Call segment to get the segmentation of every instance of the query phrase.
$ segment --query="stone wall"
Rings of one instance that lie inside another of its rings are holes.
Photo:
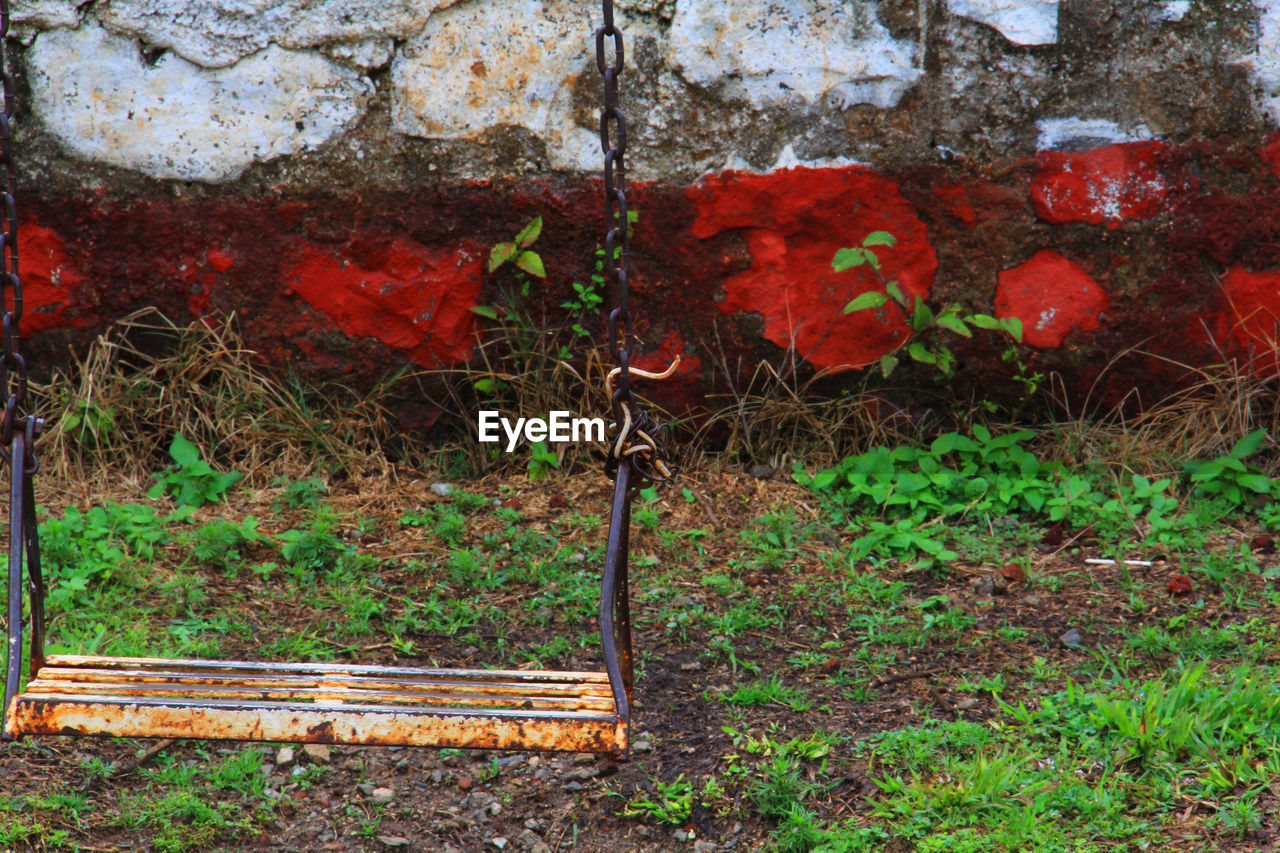
[[[1109,364],[1100,389],[1114,401],[1136,386],[1149,398],[1178,379],[1169,359],[1201,365],[1233,353],[1274,371],[1280,302],[1280,56],[1280,0],[619,0],[628,53],[622,87],[629,128],[641,342],[653,361],[680,349],[690,356],[684,375],[695,389],[724,384],[717,367],[797,351],[811,366],[839,371],[873,362],[908,339],[906,317],[895,305],[843,315],[853,294],[882,286],[867,270],[833,273],[831,256],[874,230],[890,231],[899,243],[880,252],[886,275],[913,296],[1023,320],[1027,369],[1059,371],[1082,397]],[[453,366],[471,357],[478,318],[469,308],[494,298],[487,248],[541,214],[548,285],[533,297],[554,310],[575,280],[586,282],[602,225],[592,4],[549,0],[36,0],[16,4],[14,49],[24,90],[19,134],[30,351],[59,350],[141,305],[156,304],[176,319],[234,310],[265,361],[365,379],[405,364]],[[992,394],[1004,344],[990,335],[960,342],[960,378]]]

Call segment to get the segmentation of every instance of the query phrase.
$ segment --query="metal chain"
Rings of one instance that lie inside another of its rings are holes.
[[[27,417],[21,414],[27,396],[28,384],[27,365],[21,353],[20,325],[24,307],[23,291],[19,271],[18,220],[16,206],[16,172],[12,141],[16,84],[10,68],[7,45],[10,22],[10,0],[0,0],[0,89],[3,111],[0,115],[0,155],[5,167],[5,184],[2,196],[4,208],[4,229],[0,237],[0,253],[3,265],[0,269],[0,309],[3,313],[0,337],[0,397],[5,401],[3,419],[0,423],[0,450],[6,459],[15,430],[26,429]],[[32,448],[27,447],[27,458],[21,462],[29,471],[36,466]],[[33,421],[33,433],[38,431],[38,421]]]
[[[607,333],[610,354],[618,365],[611,373],[607,384],[615,422],[621,432],[606,460],[606,474],[613,480],[620,460],[629,456],[644,480],[667,480],[673,472],[650,434],[660,429],[637,404],[631,385],[632,373],[651,378],[666,378],[675,366],[660,375],[636,370],[629,365],[634,349],[634,323],[629,308],[630,254],[630,226],[626,187],[627,122],[619,105],[618,81],[624,71],[624,45],[621,29],[615,24],[613,0],[602,0],[603,24],[595,32],[596,63],[605,84],[599,131],[604,160],[603,169],[606,222],[604,273],[611,286],[613,306],[607,318]],[[607,44],[612,41],[613,62],[608,61]]]

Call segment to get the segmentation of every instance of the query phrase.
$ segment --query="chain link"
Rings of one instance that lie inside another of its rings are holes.
[[[630,385],[633,373],[649,378],[663,378],[670,375],[676,365],[661,374],[635,370],[630,363],[634,348],[634,323],[629,307],[630,260],[630,218],[626,190],[627,120],[619,105],[618,82],[624,71],[625,48],[621,29],[615,25],[613,0],[602,0],[603,24],[595,32],[596,65],[603,80],[603,106],[600,114],[599,131],[603,160],[606,223],[604,273],[611,290],[612,308],[607,317],[608,350],[618,367],[610,373],[608,386],[614,419],[620,434],[606,460],[606,474],[612,479],[622,458],[629,458],[641,476],[639,481],[668,479],[674,473],[652,435],[660,429],[638,405]],[[612,63],[608,57],[610,41],[613,55]]]
[[[13,147],[16,83],[10,68],[8,52],[8,37],[10,26],[10,0],[0,0],[0,100],[4,109],[0,116],[0,156],[5,168],[3,199],[3,231],[0,235],[0,324],[0,398],[4,400],[3,419],[0,423],[0,452],[6,460],[15,431],[26,430],[32,438],[40,432],[40,419],[30,419],[23,412],[28,390],[27,364],[21,353],[21,324],[24,308],[23,290],[19,268],[19,246],[16,195],[17,178]],[[21,462],[30,474],[37,466],[33,446],[27,444],[27,458]]]

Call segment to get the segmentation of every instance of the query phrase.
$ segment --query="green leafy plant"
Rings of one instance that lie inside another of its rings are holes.
[[[530,248],[537,240],[541,233],[543,223],[541,217],[537,217],[531,221],[517,234],[512,242],[497,243],[491,250],[488,265],[488,272],[493,273],[509,262],[525,272],[539,278],[546,278],[545,267],[540,256]],[[473,309],[482,314],[478,309]]]
[[[1004,332],[1017,341],[1022,341],[1022,322],[1016,318],[997,318],[984,314],[962,314],[959,305],[948,305],[936,311],[918,296],[910,297],[903,291],[898,281],[884,277],[880,260],[874,248],[896,246],[897,239],[887,231],[874,231],[867,235],[860,246],[840,249],[835,253],[831,265],[837,273],[860,267],[870,268],[882,290],[867,290],[849,301],[842,310],[845,315],[858,311],[879,309],[892,300],[905,313],[912,335],[903,342],[909,356],[915,361],[932,365],[945,375],[953,373],[955,355],[940,334],[944,331],[967,338],[973,335],[971,327]],[[896,355],[889,353],[880,358],[881,373],[888,377],[901,361]]]
[[[559,468],[560,462],[558,454],[547,442],[541,440],[532,443],[530,450],[530,458],[528,462],[528,470],[530,479],[536,482],[544,480],[551,470]]]
[[[694,802],[693,786],[681,773],[673,782],[655,781],[653,795],[637,797],[627,804],[623,812],[624,816],[649,818],[660,823],[680,825],[688,821],[692,814]]]
[[[148,493],[149,497],[156,498],[168,492],[179,506],[199,507],[219,499],[245,476],[239,472],[219,473],[203,459],[200,450],[179,433],[175,433],[168,452],[175,463],[167,472],[156,476],[159,481]]]

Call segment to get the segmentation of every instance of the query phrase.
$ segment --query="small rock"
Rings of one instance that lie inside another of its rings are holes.
[[[276,800],[282,796],[281,792],[267,786],[263,791],[263,795],[269,799]]]
[[[971,710],[975,708],[980,704],[978,699],[974,697],[967,697],[955,703],[956,710]]]
[[[502,804],[498,802],[494,802],[488,806],[488,813],[492,816],[497,816],[501,814],[503,810]]]
[[[580,767],[565,774],[563,778],[568,780],[587,781],[595,778],[598,774],[598,770],[593,767]]]
[[[562,786],[565,791],[578,791],[583,790],[584,787],[582,783],[577,781],[570,781]]]
[[[370,795],[370,801],[375,804],[386,804],[391,802],[394,798],[394,789],[387,787],[375,787]]]
[[[552,853],[550,846],[546,843],[541,841],[537,843],[530,849],[530,853]]]
[[[276,754],[275,759],[275,763],[280,766],[287,766],[293,763],[295,759],[295,750],[291,747],[282,747]]]
[[[705,840],[699,840],[694,843],[693,850],[697,853],[709,853],[718,849],[718,845],[713,842]]]
[[[1009,583],[1023,583],[1026,579],[1025,573],[1022,567],[1015,563],[1010,563],[999,569],[999,574]]]
[[[408,838],[397,836],[384,835],[377,837],[377,840],[385,846],[394,848],[399,847],[406,847],[410,843]]]
[[[1060,643],[1069,648],[1082,648],[1084,644],[1082,635],[1076,628],[1070,628],[1058,638]]]
[[[529,818],[524,823],[524,827],[529,830],[537,832],[541,832],[545,825],[543,821],[535,818]]]
[[[371,797],[373,794],[376,786],[371,783],[358,783],[356,786],[359,791],[367,797]]]
[[[495,837],[488,840],[488,844],[489,844],[500,850],[504,849],[507,846],[508,842],[507,838],[499,836],[500,837]]]
[[[673,838],[678,841],[684,841],[688,840],[688,833],[684,830],[675,830],[672,834]]]
[[[331,760],[331,751],[329,746],[324,744],[307,744],[303,746],[303,752],[312,763],[323,765],[329,764]]]
[[[454,491],[454,487],[451,483],[437,482],[430,485],[430,491],[434,494],[441,497],[447,497]]]
[[[703,667],[701,663],[697,660],[689,662],[680,665],[680,670],[687,672],[700,671]]]
[[[1186,595],[1192,592],[1194,588],[1193,584],[1189,577],[1184,574],[1175,574],[1169,578],[1166,585],[1169,593],[1176,596],[1181,596]]]
[[[517,847],[523,850],[528,851],[532,850],[542,839],[536,834],[528,829],[524,829],[516,839]]]
[[[643,753],[652,752],[654,748],[653,743],[649,740],[639,740],[634,742],[631,746],[632,751],[639,753]]]
[[[433,770],[430,774],[430,778],[432,782],[438,784],[443,781],[443,772],[437,769],[438,770]]]
[[[836,547],[840,545],[841,539],[839,532],[830,528],[820,528],[817,533],[818,540],[824,544],[832,547]]]
[[[971,590],[976,597],[983,598],[991,597],[994,593],[995,589],[995,575],[987,574],[974,579],[971,583]]]
[[[758,479],[767,479],[776,475],[777,469],[771,466],[763,465],[755,465],[748,469],[748,474]]]
[[[1021,599],[1021,602],[1025,605],[1034,608],[1041,606],[1042,600],[1039,596],[1032,594],[1028,594]]]
[[[596,756],[590,753],[580,753],[574,755],[571,762],[573,765],[577,766],[594,765],[597,761]]]
[[[460,776],[457,780],[457,787],[461,790],[466,791],[471,789],[474,784],[473,780],[467,776]]]
[[[1002,595],[1006,594],[1010,584],[1010,580],[1001,572],[991,574],[992,589],[995,594]]]
[[[548,623],[554,620],[554,611],[549,607],[544,606],[535,611],[535,617],[539,622]]]

